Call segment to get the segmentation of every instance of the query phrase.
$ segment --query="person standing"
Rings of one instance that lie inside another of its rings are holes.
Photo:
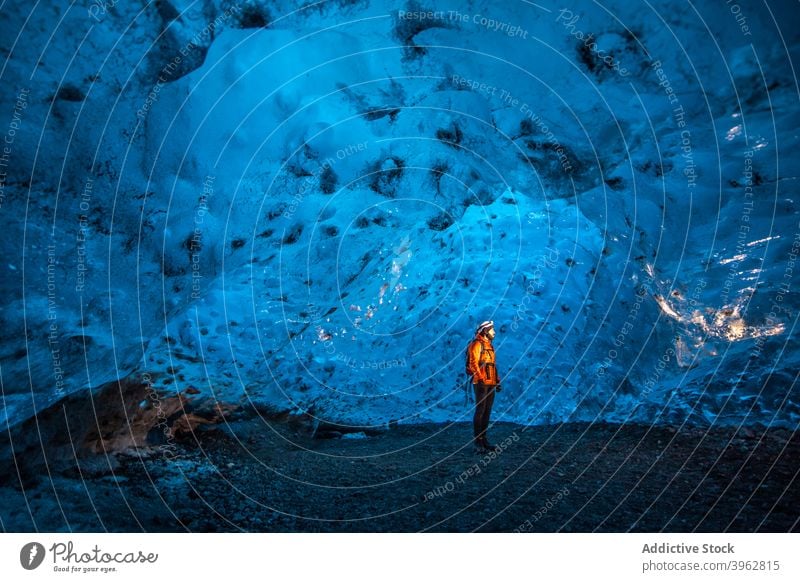
[[[495,331],[493,321],[484,321],[477,327],[475,337],[467,349],[467,372],[472,378],[473,387],[475,394],[475,410],[473,421],[474,444],[477,452],[482,452],[494,449],[494,445],[490,444],[486,435],[493,403],[496,392],[501,390],[497,371],[495,353],[492,342],[495,336]]]

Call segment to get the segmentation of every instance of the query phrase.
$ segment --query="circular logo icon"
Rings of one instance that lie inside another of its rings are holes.
[[[20,562],[23,568],[27,570],[32,570],[41,565],[45,557],[45,549],[42,544],[35,542],[31,542],[24,545],[20,553]]]

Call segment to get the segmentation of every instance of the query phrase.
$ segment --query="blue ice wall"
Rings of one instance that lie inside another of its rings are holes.
[[[505,389],[495,405],[495,417],[527,424],[583,420],[796,425],[800,411],[796,381],[800,208],[798,204],[798,109],[796,4],[786,1],[757,7],[719,2],[436,2],[326,1],[299,8],[295,3],[167,0],[154,3],[7,4],[3,8],[0,132],[4,132],[2,211],[2,420],[14,424],[70,394],[135,374],[167,395],[191,390],[229,403],[311,413],[330,421],[373,424],[468,419],[464,398],[463,351],[477,322],[495,319],[497,353]]]

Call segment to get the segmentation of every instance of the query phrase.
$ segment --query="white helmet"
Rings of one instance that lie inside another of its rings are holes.
[[[492,320],[488,320],[483,322],[477,327],[476,332],[477,333],[481,333],[488,330],[489,329],[494,327],[494,324]]]

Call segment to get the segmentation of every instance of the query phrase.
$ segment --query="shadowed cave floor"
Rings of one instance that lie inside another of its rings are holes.
[[[798,531],[800,484],[797,479],[800,435],[784,429],[761,430],[728,428],[702,429],[583,423],[528,427],[499,423],[489,431],[494,443],[507,445],[494,459],[474,453],[470,444],[471,426],[465,423],[445,425],[401,425],[365,438],[313,439],[284,425],[251,418],[195,430],[196,441],[181,444],[177,456],[123,456],[113,472],[82,467],[44,474],[33,487],[0,487],[0,517],[4,531],[242,531],[275,532],[400,531],[495,532],[520,530],[539,532],[644,531],[701,532]]]

